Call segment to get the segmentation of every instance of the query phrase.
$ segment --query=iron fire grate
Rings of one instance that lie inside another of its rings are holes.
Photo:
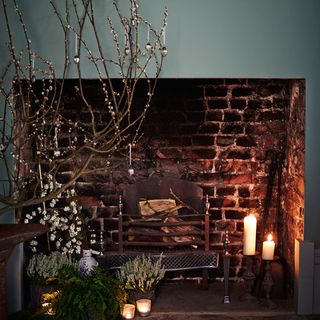
[[[192,269],[209,268],[218,268],[219,260],[219,254],[215,252],[189,252],[185,253],[163,254],[144,254],[150,257],[152,261],[157,261],[162,255],[162,264],[166,271],[188,270]],[[143,253],[116,253],[114,254],[109,254],[102,258],[101,264],[102,264],[108,269],[115,269],[126,263],[128,261],[134,259],[138,255]]]

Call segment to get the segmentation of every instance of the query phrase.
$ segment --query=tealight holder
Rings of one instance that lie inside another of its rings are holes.
[[[134,319],[135,313],[135,305],[133,304],[124,304],[121,310],[121,315],[124,319],[131,320],[129,319]]]
[[[151,311],[151,299],[138,299],[140,300],[136,300],[136,304],[138,312],[141,317],[145,317],[150,315]]]

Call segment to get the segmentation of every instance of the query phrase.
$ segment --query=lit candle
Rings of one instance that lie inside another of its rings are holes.
[[[50,315],[55,315],[55,313],[51,305],[51,303],[49,303],[45,302],[47,303],[42,303],[43,310],[44,309],[46,310],[45,314]]]
[[[124,304],[123,308],[122,309],[121,316],[125,319],[134,319],[135,311],[135,305],[131,304]]]
[[[246,255],[254,255],[256,250],[256,231],[257,221],[255,216],[251,214],[244,218],[244,229],[243,250],[243,254]]]
[[[148,316],[150,314],[151,310],[151,300],[149,299],[140,299],[136,301],[137,309],[141,317]]]
[[[273,260],[274,258],[275,243],[272,239],[272,234],[270,233],[267,238],[267,240],[263,242],[262,253],[262,259],[265,260]]]

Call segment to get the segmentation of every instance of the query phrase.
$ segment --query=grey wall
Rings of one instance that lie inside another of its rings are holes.
[[[265,77],[278,78],[306,78],[306,162],[305,219],[305,239],[315,241],[316,247],[320,247],[320,203],[318,194],[320,189],[320,145],[318,141],[320,137],[320,92],[319,87],[320,65],[320,0],[218,0],[140,0],[140,11],[150,20],[159,24],[161,20],[160,14],[165,4],[169,8],[169,21],[167,31],[167,46],[169,51],[163,72],[161,77],[197,77],[220,78],[232,77],[257,78]],[[53,16],[51,8],[45,0],[23,0],[19,7],[25,12],[34,48],[44,56],[53,61],[58,71],[62,71],[62,40],[59,36],[57,19]],[[107,38],[110,32],[106,30],[105,17],[112,14],[110,2],[96,0],[95,2],[99,32],[105,32]],[[91,65],[83,65],[83,77],[96,78]],[[14,35],[18,41],[21,36],[21,31],[15,27]],[[1,65],[4,61],[3,42],[0,46]],[[75,77],[75,67],[71,65],[68,76]],[[0,37],[5,37],[3,31]],[[0,21],[2,31],[3,26]]]

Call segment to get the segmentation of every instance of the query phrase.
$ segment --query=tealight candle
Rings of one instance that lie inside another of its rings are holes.
[[[135,313],[135,305],[131,304],[124,304],[123,308],[122,309],[121,316],[125,319],[134,319]]]
[[[151,310],[151,300],[149,299],[140,299],[136,301],[137,309],[141,317],[148,316],[150,314]]]
[[[244,228],[243,249],[243,254],[246,255],[255,255],[256,249],[256,232],[257,222],[256,218],[252,213],[244,218]]]
[[[50,315],[55,315],[55,313],[51,306],[51,303],[44,302],[46,303],[42,303],[42,307],[46,310],[45,314]]]
[[[267,240],[263,242],[262,253],[262,259],[265,260],[273,260],[274,258],[275,243],[272,239],[272,234],[270,233],[267,238]]]

